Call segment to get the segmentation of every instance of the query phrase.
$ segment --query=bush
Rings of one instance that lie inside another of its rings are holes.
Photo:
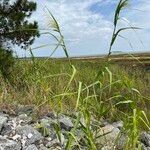
[[[11,74],[13,69],[14,63],[14,59],[12,53],[12,51],[11,50],[7,50],[2,48],[0,48],[0,70],[3,77],[5,81],[7,81],[11,82]]]

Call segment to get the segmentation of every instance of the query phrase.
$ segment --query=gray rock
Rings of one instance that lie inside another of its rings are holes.
[[[128,139],[128,136],[123,134],[119,136],[116,142],[116,149],[119,150],[124,150],[126,143]]]
[[[7,135],[8,135],[13,131],[12,127],[12,123],[8,122],[5,124],[4,125],[1,131],[1,135],[4,135],[2,136]]]
[[[40,122],[42,124],[46,126],[48,127],[46,128],[53,129],[53,124],[57,124],[58,123],[57,119],[52,119],[48,117],[45,117],[41,119]]]
[[[141,150],[147,150],[147,148],[142,142],[141,146]]]
[[[32,127],[28,125],[24,125],[26,126],[17,127],[16,132],[18,134],[22,136],[25,136],[27,138],[26,141],[25,145],[27,145],[27,146],[36,142],[42,139],[43,138],[41,134],[36,130]]]
[[[45,126],[46,128],[51,129],[53,128],[51,119],[45,118],[44,118],[40,120],[41,124]]]
[[[108,121],[102,118],[100,120],[100,127],[106,127],[104,126],[109,125]]]
[[[150,133],[148,132],[142,132],[140,136],[140,140],[146,147],[150,147]]]
[[[150,147],[146,147],[142,142],[141,144],[141,150],[150,150]]]
[[[0,131],[1,131],[3,127],[6,123],[7,121],[7,117],[6,117],[2,115],[0,115]]]
[[[61,128],[65,130],[69,131],[73,128],[73,124],[70,118],[68,117],[61,117],[59,120]]]
[[[29,116],[25,114],[22,114],[17,117],[21,120],[23,120],[21,121],[25,124],[30,124],[32,121],[32,117]]]
[[[31,145],[30,145],[25,149],[28,150],[38,150],[37,147],[33,144]]]
[[[42,143],[39,147],[39,150],[48,150],[50,149],[46,148]]]
[[[33,105],[29,105],[23,106],[25,105],[20,105],[17,107],[16,114],[20,115],[23,114],[27,114],[28,115],[33,114],[34,110],[34,106]]]
[[[51,148],[52,150],[52,148],[63,147],[65,143],[65,139],[63,134],[60,135],[61,141],[58,140],[58,138],[52,140],[47,143],[46,146],[47,148]]]
[[[102,150],[113,150],[114,148],[110,146],[105,146],[100,149]]]
[[[47,117],[50,117],[52,119],[56,119],[56,117],[57,117],[55,113],[51,112],[50,111],[47,115]]]
[[[62,148],[58,146],[59,147],[51,148],[51,150],[62,150]]]
[[[52,148],[53,146],[53,148],[59,146],[61,146],[61,142],[60,144],[59,140],[55,139],[51,141],[46,144],[47,149],[48,148]]]
[[[141,150],[150,150],[150,147],[147,147],[143,144],[141,144]]]
[[[106,125],[105,127],[101,128],[101,129],[97,135],[96,136],[98,137],[96,141],[96,142],[100,147],[100,145],[103,146],[109,146],[113,147],[114,146],[117,139],[119,135],[120,131],[118,128],[115,128],[111,125]]]
[[[116,128],[120,129],[120,131],[123,127],[123,121],[117,121],[119,122],[114,122],[112,125]]]
[[[0,116],[7,117],[8,119],[9,115],[1,112],[0,112]]]
[[[21,150],[21,144],[11,140],[9,140],[1,136],[0,137],[0,150]]]

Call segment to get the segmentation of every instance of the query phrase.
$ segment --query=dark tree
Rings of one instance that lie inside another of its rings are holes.
[[[23,47],[21,48],[26,48],[27,46],[32,44],[36,36],[39,36],[38,27],[37,22],[31,23],[28,20],[28,19],[32,14],[32,12],[36,10],[36,3],[26,0],[17,0],[12,4],[11,5],[11,0],[0,0],[0,41],[2,45],[5,44],[4,46],[8,46],[9,41],[10,42],[13,44],[18,44],[16,45]]]
[[[39,36],[38,26],[37,22],[33,22],[29,21],[29,19],[34,11],[36,10],[36,3],[28,0],[17,0],[14,2],[11,1],[13,0],[0,0],[0,64],[0,69],[3,75],[7,76],[6,75],[8,71],[8,67],[6,67],[11,65],[6,63],[9,57],[12,57],[12,51],[11,47],[12,45],[16,45],[20,47],[25,49],[34,42],[35,38]],[[5,71],[6,69],[6,73]]]

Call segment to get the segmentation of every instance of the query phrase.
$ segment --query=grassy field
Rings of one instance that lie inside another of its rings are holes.
[[[150,59],[145,56],[140,59],[135,56],[126,58],[118,56],[113,56],[109,62],[102,58],[90,59],[92,58],[84,59],[53,59],[43,58],[41,59],[33,57],[29,59],[16,59],[13,67],[10,73],[9,80],[5,80],[1,75],[0,80],[1,80],[0,91],[0,104],[1,110],[7,111],[7,113],[13,113],[17,109],[19,105],[28,105],[33,106],[36,117],[42,116],[52,111],[59,113],[63,113],[67,114],[78,113],[79,115],[83,115],[85,120],[91,120],[91,117],[100,122],[101,119],[107,119],[111,122],[121,120],[124,122],[124,128],[129,137],[127,149],[132,149],[136,147],[141,130],[150,130],[150,95],[149,91],[150,87]],[[88,123],[85,129],[90,133],[89,137],[93,142],[89,144],[90,150],[94,146],[94,140],[90,135],[91,135],[89,125]]]
[[[67,110],[75,108],[77,96],[77,92],[80,81],[86,89],[89,85],[89,97],[95,94],[99,101],[109,100],[105,103],[109,103],[110,99],[114,103],[121,100],[118,98],[111,98],[118,95],[122,95],[122,97],[128,97],[128,99],[136,99],[140,106],[148,110],[149,108],[148,102],[150,95],[149,91],[150,85],[150,58],[146,55],[140,59],[135,56],[134,58],[128,57],[113,56],[111,61],[108,65],[104,58],[98,58],[94,59],[90,58],[86,59],[71,59],[71,64],[75,67],[76,71],[72,69],[68,60],[64,59],[41,59],[37,58],[25,60],[16,60],[15,71],[11,79],[13,84],[16,85],[16,91],[8,82],[8,86],[4,81],[1,89],[1,103],[11,104],[15,102],[23,104],[31,104],[42,107],[43,105],[47,104],[49,108],[55,110],[59,109],[58,101],[63,97],[62,101],[62,105],[63,110]],[[140,98],[137,92],[133,93],[131,92],[132,88],[138,90],[140,94]],[[86,98],[87,91],[83,94]],[[102,92],[100,88],[106,88]],[[65,89],[68,84],[68,90]],[[69,93],[65,95],[62,93]],[[94,85],[97,81],[98,83]],[[73,78],[71,78],[73,74]],[[135,94],[134,96],[131,94]]]

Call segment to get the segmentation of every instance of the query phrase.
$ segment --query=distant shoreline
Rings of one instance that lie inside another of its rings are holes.
[[[125,57],[129,57],[133,56],[136,57],[140,57],[142,56],[150,59],[150,52],[138,52],[130,53],[132,52],[128,53],[121,53],[117,52],[119,53],[114,53],[109,57],[114,58]],[[73,56],[69,57],[70,59],[75,60],[79,60],[94,59],[98,59],[102,58],[102,59],[106,57],[108,55],[106,54],[102,54],[100,55],[89,55],[85,56],[87,55],[83,56]],[[45,59],[47,58],[59,60],[65,60],[69,58],[64,57],[55,57],[41,56],[41,57],[39,56],[34,58],[39,59]],[[19,57],[19,59],[30,59],[33,57]]]

